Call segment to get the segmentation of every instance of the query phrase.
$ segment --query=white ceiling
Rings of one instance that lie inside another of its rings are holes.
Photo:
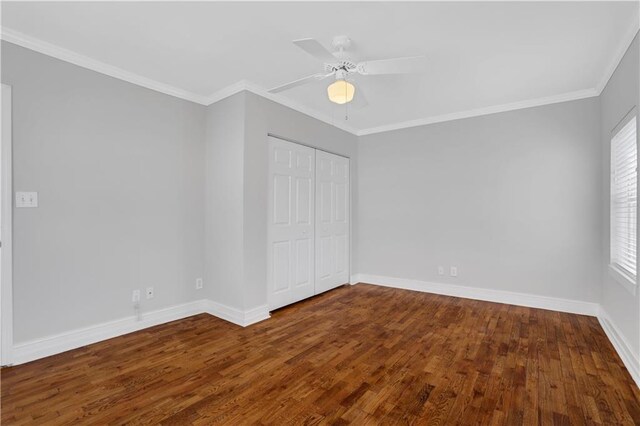
[[[27,39],[35,45],[42,41],[135,74],[143,81],[190,99],[206,100],[238,81],[245,80],[265,89],[320,71],[321,65],[290,42],[294,39],[313,37],[329,48],[333,35],[346,34],[353,40],[353,60],[425,55],[430,66],[425,74],[357,77],[356,87],[367,95],[369,106],[349,113],[348,127],[362,133],[403,125],[407,120],[417,123],[464,115],[471,110],[490,111],[506,104],[526,105],[596,95],[600,90],[638,28],[638,2],[601,2],[447,2],[297,3],[73,2],[2,2],[3,39]],[[339,124],[344,120],[345,108],[330,103],[326,97],[326,81],[281,93],[285,102]]]

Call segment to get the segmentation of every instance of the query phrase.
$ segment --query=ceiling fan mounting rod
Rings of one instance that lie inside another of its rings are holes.
[[[344,35],[340,35],[342,36],[336,36],[333,38],[332,45],[335,50],[337,50],[342,53],[343,51],[348,49],[351,45],[351,40],[348,36]]]

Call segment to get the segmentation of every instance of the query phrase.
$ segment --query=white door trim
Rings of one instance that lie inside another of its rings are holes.
[[[309,144],[304,143],[297,140],[281,136],[277,134],[269,132],[267,136],[307,147],[319,151],[345,158],[349,163],[349,261],[348,272],[350,279],[350,284],[357,284],[351,277],[354,269],[352,263],[355,257],[352,252],[353,248],[353,222],[354,224],[353,215],[353,202],[352,182],[354,182],[353,175],[354,171],[352,167],[352,158],[348,155],[335,152]]]
[[[351,160],[350,156],[331,151],[323,148],[319,148],[311,144],[307,144],[293,139],[284,137],[274,133],[268,132],[267,136],[284,141],[289,142],[306,147],[319,151],[325,152],[331,154]]]
[[[268,132],[267,136],[269,156],[268,189],[267,228],[267,275],[266,280],[268,307],[270,311],[304,299],[294,298],[284,305],[276,302],[272,293],[273,279],[273,250],[272,246],[273,236],[273,188],[272,175],[273,171],[272,144],[281,142],[294,145],[304,149],[310,149],[317,155],[322,153],[345,160],[347,169],[346,179],[348,196],[346,202],[348,213],[346,219],[348,229],[346,235],[348,247],[346,251],[345,273],[346,277],[344,284],[349,284],[352,267],[351,262],[353,258],[351,253],[352,245],[352,223],[351,160],[349,156],[335,153]],[[318,294],[331,288],[324,288],[319,291],[316,272],[318,265],[316,253],[317,249],[317,240],[318,225],[315,216],[317,216],[317,169],[313,167],[312,201],[313,205],[313,253],[313,278],[314,294]],[[315,158],[313,166],[317,166]]]
[[[13,197],[12,174],[12,97],[11,86],[2,84],[2,102],[1,106],[2,118],[0,128],[1,135],[0,150],[0,172],[1,196],[0,202],[1,206],[0,219],[1,239],[2,245],[0,249],[0,305],[1,309],[0,322],[1,338],[0,347],[0,365],[10,365],[13,361],[13,307],[12,284],[12,217]]]

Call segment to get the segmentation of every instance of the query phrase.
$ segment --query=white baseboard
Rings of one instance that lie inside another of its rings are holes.
[[[521,293],[469,287],[450,284],[444,284],[365,274],[356,274],[352,276],[351,282],[356,283],[360,282],[383,286],[478,300],[516,305],[591,316],[597,317],[602,327],[636,384],[640,387],[640,360],[617,327],[603,308],[596,303],[557,298]]]
[[[200,300],[142,314],[140,321],[133,316],[17,344],[13,346],[11,365],[16,365],[53,355],[101,341],[172,321],[203,313],[207,313],[240,326],[245,327],[270,317],[268,306],[263,305],[244,311],[209,300]],[[640,360],[608,315],[598,304],[586,302],[496,290],[481,289],[461,286],[363,274],[354,274],[349,283],[354,284],[361,282],[384,286],[451,296],[538,308],[593,316],[597,316],[603,329],[636,383],[640,387]]]
[[[630,345],[605,310],[601,305],[598,319],[605,333],[611,342],[638,387],[640,387],[640,359],[637,354],[635,354]]]
[[[353,276],[360,282],[403,289],[478,300],[516,305],[584,315],[598,316],[599,310],[599,304],[591,302],[580,301],[507,291],[438,283],[373,275],[365,274],[357,274]]]
[[[222,319],[244,327],[269,318],[270,316],[267,305],[260,306],[246,311],[239,310],[208,300],[199,300],[142,314],[140,319],[134,316],[124,318],[49,336],[13,345],[13,353],[8,365],[17,365],[64,352],[154,326],[181,319],[203,313],[207,313]]]
[[[196,301],[142,314],[140,319],[134,316],[124,318],[49,336],[21,343],[14,344],[11,364],[15,365],[24,363],[84,346],[101,341],[157,325],[199,314],[204,312],[204,305],[202,301]]]
[[[268,305],[264,305],[244,311],[213,301],[207,301],[207,312],[217,317],[227,321],[244,327],[269,318],[270,316],[268,308]]]
[[[245,311],[244,318],[244,322],[243,326],[248,326],[253,324],[270,318],[270,315],[268,305],[265,304]]]

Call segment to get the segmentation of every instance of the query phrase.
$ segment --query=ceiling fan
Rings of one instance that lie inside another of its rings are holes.
[[[294,44],[323,63],[323,71],[268,90],[272,93],[276,93],[317,81],[333,77],[335,81],[327,87],[327,93],[330,101],[339,104],[344,104],[354,101],[355,87],[350,80],[354,74],[369,75],[419,73],[425,71],[426,61],[424,56],[407,57],[359,62],[352,62],[347,51],[351,44],[351,40],[346,36],[337,36],[333,38],[332,46],[335,52],[331,52],[316,40],[311,38],[294,40]],[[361,107],[368,104],[360,89],[354,103]]]

